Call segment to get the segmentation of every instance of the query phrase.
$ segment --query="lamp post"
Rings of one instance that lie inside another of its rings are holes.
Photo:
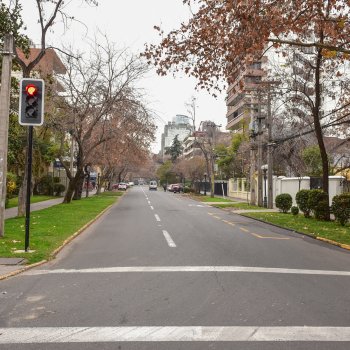
[[[263,205],[266,209],[267,207],[267,185],[266,187],[267,183],[267,175],[268,165],[266,164],[261,167],[262,171],[263,169],[264,187],[264,192]]]
[[[207,195],[206,190],[206,183],[207,173],[204,173],[204,195],[206,196]]]
[[[85,167],[86,181],[86,197],[90,196],[89,195],[89,191],[90,177],[90,173],[91,169],[90,165],[86,165]]]

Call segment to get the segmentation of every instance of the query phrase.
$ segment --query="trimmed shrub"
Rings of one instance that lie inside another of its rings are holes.
[[[189,187],[185,187],[183,192],[186,193],[194,193],[195,191],[195,189]]]
[[[309,207],[316,219],[322,220],[327,219],[328,213],[329,213],[329,209],[328,194],[323,191],[318,189],[314,189],[309,191],[309,195],[308,204]]]
[[[332,203],[332,207],[331,208],[337,222],[338,221],[343,227],[349,221],[350,217],[350,193],[346,193],[338,195],[337,195],[333,197]]]
[[[46,175],[41,178],[40,179],[37,185],[37,194],[46,195],[53,195],[54,190],[53,189],[53,180],[52,176],[48,175]]]
[[[303,213],[306,218],[310,217],[310,214],[311,210],[308,203],[309,196],[310,190],[303,189],[303,190],[298,191],[296,195],[296,202],[299,208]]]
[[[56,197],[57,196],[61,196],[62,192],[66,191],[65,190],[65,186],[63,184],[59,183],[55,183],[53,186],[53,191]]]
[[[53,182],[56,183],[60,183],[60,177],[53,177]]]
[[[299,213],[299,208],[296,206],[292,206],[291,209],[291,213],[295,216],[297,216]]]
[[[282,194],[277,195],[275,199],[276,207],[280,209],[283,213],[287,213],[290,209],[292,206],[292,198],[290,194],[286,193],[282,193]]]

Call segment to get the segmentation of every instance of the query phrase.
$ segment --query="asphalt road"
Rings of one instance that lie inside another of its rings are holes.
[[[0,283],[0,349],[50,350],[55,349],[242,349],[254,350],[303,349],[350,349],[350,254],[346,251],[318,241],[195,202],[180,195],[161,191],[150,191],[145,187],[135,187],[82,235],[74,241],[52,262]]]

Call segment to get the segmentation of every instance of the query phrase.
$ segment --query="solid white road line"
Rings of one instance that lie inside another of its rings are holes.
[[[309,275],[339,276],[350,277],[350,271],[341,271],[319,270],[297,269],[276,268],[254,267],[228,266],[132,266],[130,267],[106,267],[98,268],[76,269],[65,269],[43,270],[29,270],[23,273],[25,275],[59,274],[72,273],[114,273],[137,272],[233,272],[256,273],[267,273],[286,274]]]
[[[350,341],[350,327],[256,327],[252,326],[220,327],[207,327],[195,326],[181,327],[163,326],[155,327],[38,327],[16,328],[0,328],[0,344],[49,343],[78,343],[107,342],[159,342],[157,341],[180,342],[212,341],[219,342],[225,341],[256,342],[281,342],[310,341],[321,342],[325,341],[332,342],[346,342]]]
[[[155,213],[155,217],[158,222],[160,222],[161,221],[159,216],[156,214]]]
[[[165,230],[162,231],[165,238],[170,248],[171,247],[176,247],[176,245],[174,241],[172,239],[169,233]]]

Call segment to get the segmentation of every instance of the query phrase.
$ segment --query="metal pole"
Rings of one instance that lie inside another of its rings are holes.
[[[28,137],[27,158],[27,175],[26,196],[26,207],[25,228],[25,252],[28,252],[29,245],[30,225],[30,206],[31,188],[32,166],[32,156],[33,134],[33,126],[29,126],[28,129]]]
[[[268,101],[267,120],[268,136],[267,153],[267,161],[268,167],[267,171],[268,191],[268,202],[267,207],[270,209],[274,208],[273,207],[273,155],[272,128],[272,123],[271,102],[270,86],[269,84],[268,91]]]
[[[250,204],[252,205],[256,205],[256,194],[255,177],[256,157],[256,150],[253,143],[253,139],[251,139],[250,162],[251,160],[250,173],[250,195],[251,193],[250,200]]]
[[[261,92],[262,91],[258,90],[258,137],[258,165],[257,163],[258,169],[258,206],[263,206],[263,198],[262,177],[262,168],[261,170],[262,164],[262,157],[263,153],[262,144],[262,120],[261,105],[262,101],[261,96]]]
[[[266,175],[267,169],[264,169],[264,201],[263,205],[266,209],[267,207],[267,188],[266,183],[267,177]]]
[[[4,237],[5,200],[6,202],[6,187],[7,165],[8,138],[9,113],[11,80],[12,58],[13,36],[7,33],[4,37],[4,41],[2,67],[0,102],[0,237]]]
[[[89,191],[90,177],[90,172],[87,173],[86,189],[86,197],[90,196],[89,195]]]

